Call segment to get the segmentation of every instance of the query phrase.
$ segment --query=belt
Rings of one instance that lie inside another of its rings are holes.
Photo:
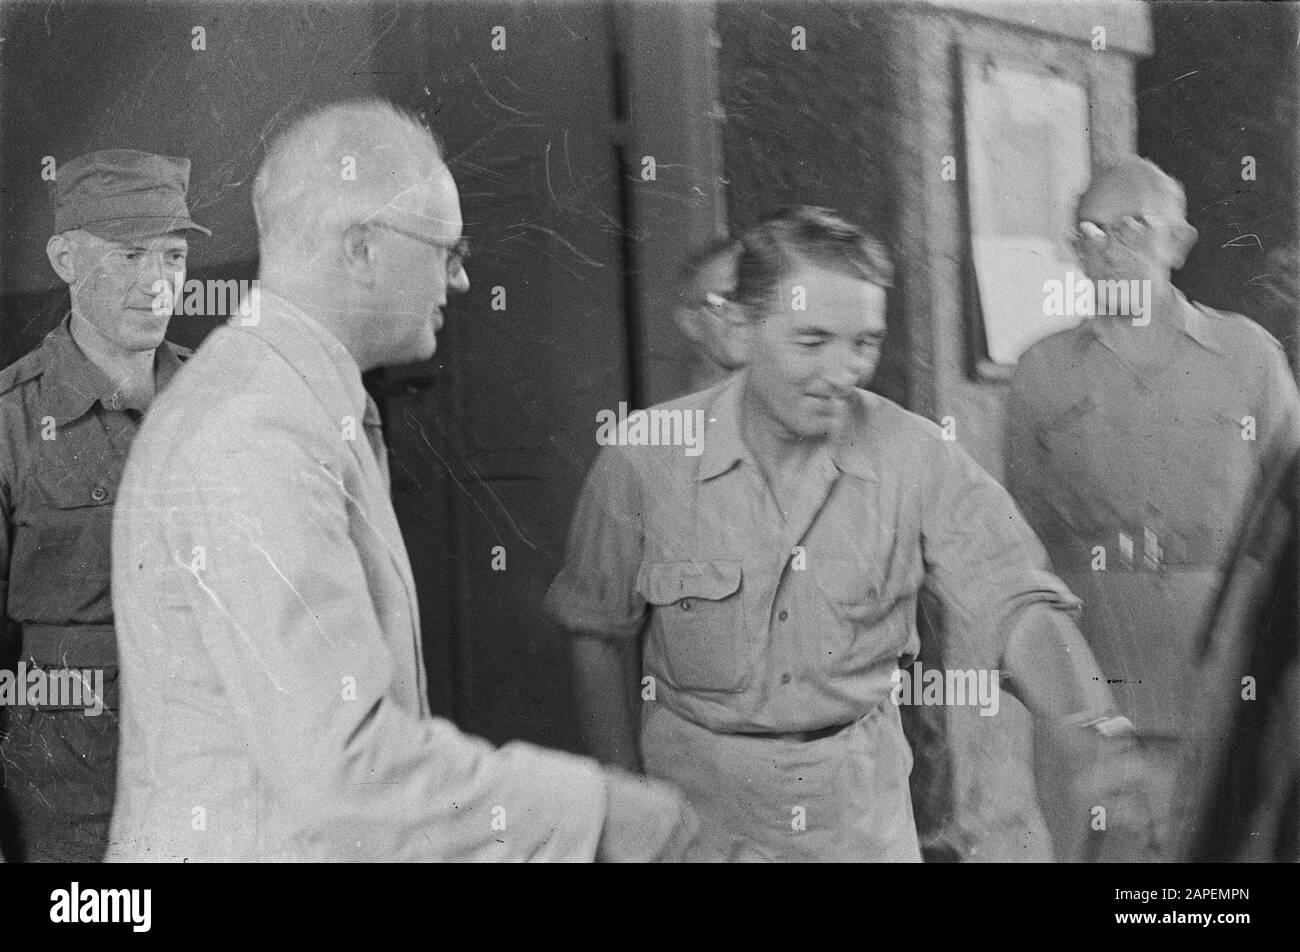
[[[736,735],[740,737],[790,741],[804,743],[825,739],[834,736],[858,722],[851,721],[812,730],[787,732],[747,732]]]
[[[22,648],[23,656],[40,665],[47,667],[90,668],[117,667],[118,661],[114,625],[68,625],[22,624]]]

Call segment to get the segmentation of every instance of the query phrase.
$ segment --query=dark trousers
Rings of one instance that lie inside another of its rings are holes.
[[[0,744],[0,769],[6,809],[13,832],[16,855],[6,848],[6,859],[30,862],[100,862],[106,849],[115,788],[118,723],[117,710],[105,709],[93,718],[80,709],[55,709],[36,707],[12,707],[7,710],[7,730]]]

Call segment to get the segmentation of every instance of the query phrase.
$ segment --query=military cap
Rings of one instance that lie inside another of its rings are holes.
[[[49,184],[57,234],[76,229],[83,229],[102,238],[118,241],[159,235],[175,231],[192,230],[211,236],[210,230],[192,221],[186,201],[190,164],[189,159],[157,155],[136,150],[114,149],[88,153],[57,166],[55,180]]]

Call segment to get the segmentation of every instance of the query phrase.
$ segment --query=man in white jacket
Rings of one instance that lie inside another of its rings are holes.
[[[429,715],[415,589],[391,500],[377,408],[362,386],[362,371],[431,358],[448,291],[467,290],[458,192],[429,130],[385,102],[366,101],[331,105],[298,122],[273,144],[253,186],[261,256],[259,292],[246,314],[215,332],[154,410],[138,438],[123,479],[114,528],[113,588],[124,683],[118,793],[108,858],[119,860],[509,860],[672,859],[680,854],[696,823],[678,793],[666,785],[601,769],[589,760],[516,742],[498,750]]]

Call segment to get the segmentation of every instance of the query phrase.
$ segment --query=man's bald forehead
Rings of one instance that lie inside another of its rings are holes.
[[[1089,198],[1094,198],[1101,194],[1117,194],[1136,199],[1150,197],[1159,200],[1172,213],[1184,218],[1186,211],[1186,198],[1182,185],[1149,160],[1133,156],[1125,156],[1101,167],[1093,177],[1088,187],[1080,198],[1081,207]]]
[[[447,174],[438,143],[430,130],[414,117],[383,100],[365,100],[332,104],[301,118],[274,140],[254,184],[254,201],[261,234],[273,233],[277,220],[287,216],[298,220],[308,213],[333,219],[363,218],[389,207],[419,214],[436,177]]]

